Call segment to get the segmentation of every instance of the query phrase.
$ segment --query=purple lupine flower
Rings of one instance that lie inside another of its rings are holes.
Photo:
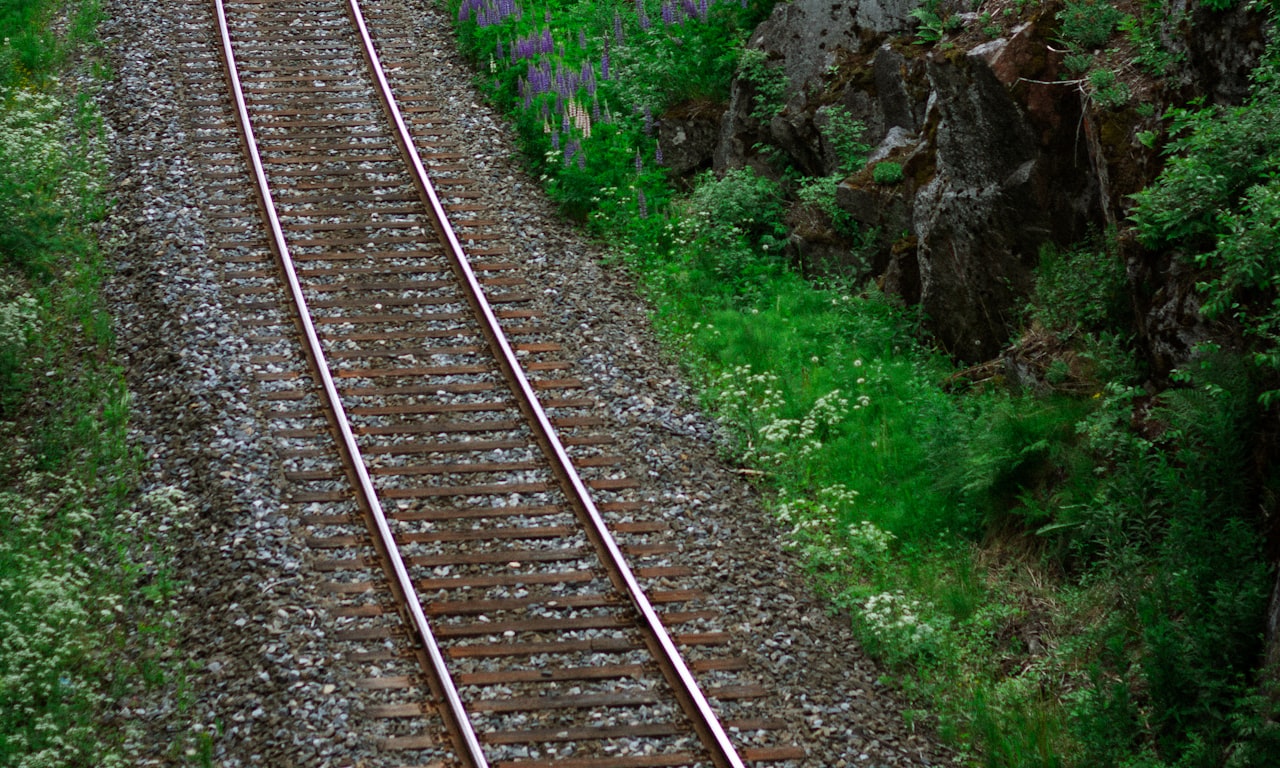
[[[702,20],[706,21],[709,15],[709,5],[708,0],[700,0],[699,7],[699,15]]]
[[[664,2],[661,8],[661,15],[664,22],[668,26],[675,23],[675,9],[669,0]]]
[[[643,110],[644,114],[644,125],[643,130],[645,135],[652,135],[654,128],[654,120],[650,108],[646,105]]]
[[[587,43],[586,37],[584,31],[580,29],[578,39],[580,48],[586,49]]]
[[[505,58],[504,53],[504,48],[501,40],[496,41],[496,58],[500,59]]]
[[[615,11],[614,24],[614,31],[615,39],[618,44],[622,43],[624,39],[623,32],[622,20],[619,12]]]
[[[552,15],[550,9],[547,9],[544,14],[544,22],[549,25],[552,21]]]
[[[542,36],[541,53],[552,53],[554,50],[554,43],[551,31],[549,27],[545,27]]]
[[[657,165],[661,166],[664,162],[664,158],[661,145],[662,144],[658,143],[655,148],[655,160]]]
[[[642,11],[639,17],[639,21],[640,25],[643,30],[648,30],[651,26],[651,21],[647,14]]]
[[[698,14],[697,7],[694,2],[694,0],[683,0],[682,4],[684,12],[687,17],[696,17]]]
[[[593,101],[592,110],[592,118],[594,122],[601,122],[601,113],[600,106],[598,101]]]
[[[577,162],[579,170],[586,171],[585,154],[580,151],[577,154]]]
[[[470,19],[470,6],[466,3],[462,3],[459,7],[457,18],[458,22],[464,22]]]
[[[602,56],[601,63],[601,80],[609,80],[609,53],[606,49]]]
[[[637,174],[643,173],[643,161],[642,156],[638,148],[635,159],[635,166]]]
[[[643,190],[637,190],[637,202],[639,217],[646,220],[648,216],[647,203],[645,194]]]
[[[572,157],[575,151],[575,142],[571,141],[566,143],[563,149],[563,164],[567,169],[570,165]]]
[[[560,149],[561,142],[560,141],[560,134],[558,130],[553,130],[552,132],[551,141],[553,149],[558,150]]]
[[[570,117],[566,110],[562,117],[561,130],[567,134],[570,133],[571,128],[571,124]]]

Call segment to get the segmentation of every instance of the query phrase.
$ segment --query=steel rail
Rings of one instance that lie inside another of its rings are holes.
[[[588,534],[599,551],[613,583],[627,595],[641,618],[647,639],[668,681],[718,768],[744,768],[743,762],[634,575],[568,455],[510,345],[465,254],[431,182],[391,90],[357,0],[348,0],[348,8],[359,32],[367,64],[375,80],[379,96],[396,133],[397,141],[411,166],[416,186],[434,219],[435,228],[447,246],[448,257],[460,277],[469,300],[481,320],[482,328],[497,356],[499,364],[513,386],[520,406],[531,420],[534,431],[570,501],[588,525]]]
[[[223,0],[214,0],[214,4],[227,78],[233,93],[236,117],[253,172],[257,197],[271,233],[271,244],[285,277],[298,324],[304,336],[306,352],[314,372],[320,380],[331,426],[339,433],[339,449],[348,473],[352,478],[359,505],[376,525],[375,546],[391,571],[393,590],[397,592],[415,636],[430,660],[434,692],[446,705],[443,714],[458,743],[459,757],[473,768],[488,768],[488,764],[426,617],[391,531],[342,404],[298,279],[264,168],[239,77]]]

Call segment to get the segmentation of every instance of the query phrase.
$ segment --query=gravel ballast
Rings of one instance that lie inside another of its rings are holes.
[[[145,454],[143,491],[175,485],[194,502],[189,527],[175,529],[182,623],[178,653],[188,661],[183,693],[161,689],[148,701],[129,701],[127,716],[139,729],[130,747],[138,765],[169,764],[205,731],[216,766],[397,766],[403,761],[376,748],[355,681],[372,673],[331,636],[336,625],[309,563],[299,524],[283,497],[284,482],[250,357],[261,353],[242,337],[220,265],[212,259],[214,225],[203,212],[198,161],[187,157],[196,105],[183,80],[178,42],[200,34],[191,24],[208,18],[205,4],[108,0],[103,36],[111,48],[116,77],[100,93],[113,153],[112,279],[108,289],[133,398],[133,441]],[[443,13],[422,3],[382,3],[382,9],[403,8],[438,74],[431,83],[444,110],[459,117],[466,154],[489,206],[504,213],[505,229],[555,336],[564,346],[630,460],[628,475],[643,482],[640,495],[671,524],[683,549],[681,561],[699,574],[681,586],[707,590],[737,653],[751,660],[743,679],[765,685],[772,694],[749,705],[756,717],[780,717],[792,724],[786,738],[808,749],[807,767],[933,765],[951,760],[926,731],[910,729],[900,713],[905,703],[878,681],[883,673],[860,653],[843,616],[833,615],[810,593],[798,564],[749,484],[717,455],[714,426],[698,411],[695,398],[649,329],[647,309],[624,274],[602,265],[603,249],[561,220],[517,162],[512,130],[470,89],[471,72],[454,50]]]

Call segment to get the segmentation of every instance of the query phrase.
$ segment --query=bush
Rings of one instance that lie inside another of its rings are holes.
[[[1035,274],[1034,300],[1030,308],[1032,318],[1048,330],[1069,334],[1077,330],[1103,332],[1129,328],[1128,283],[1124,262],[1113,233],[1064,251],[1050,244],[1042,246]]]
[[[1102,107],[1115,109],[1122,106],[1129,101],[1131,93],[1127,84],[1119,80],[1115,72],[1108,69],[1100,69],[1089,73],[1088,78],[1090,95],[1094,101]]]
[[[820,129],[822,136],[832,149],[836,159],[836,169],[838,173],[851,174],[862,168],[872,147],[862,141],[866,128],[864,123],[855,119],[845,107],[838,105],[824,108],[826,119]]]
[[[900,163],[889,161],[885,161],[876,164],[873,170],[873,179],[876,183],[886,185],[892,185],[900,183],[904,179],[903,169]]]
[[[1154,183],[1134,196],[1136,203],[1132,218],[1140,238],[1150,248],[1178,249],[1190,261],[1206,270],[1198,286],[1206,296],[1203,310],[1207,317],[1233,319],[1252,340],[1255,364],[1280,370],[1280,292],[1274,277],[1280,270],[1280,158],[1273,150],[1280,142],[1280,44],[1273,36],[1264,59],[1255,73],[1249,102],[1241,107],[1170,110],[1172,140],[1167,144],[1168,164]],[[1262,397],[1269,402],[1276,394],[1267,391]]]
[[[1060,30],[1061,39],[1071,47],[1091,50],[1102,47],[1111,36],[1123,14],[1111,4],[1110,0],[1067,0],[1065,8],[1057,14],[1057,18],[1061,25]]]
[[[802,179],[800,186],[796,193],[800,206],[808,208],[829,220],[834,231],[845,237],[856,237],[859,233],[858,224],[850,213],[837,205],[837,187],[842,179],[839,175],[835,176]]]
[[[736,239],[739,235],[747,237],[752,245],[779,246],[779,238],[785,236],[783,193],[778,183],[757,174],[750,167],[730,170],[718,179],[710,172],[703,173],[683,206],[686,216],[695,223],[698,236],[721,242],[728,242]]]
[[[770,66],[767,53],[760,49],[749,48],[743,50],[739,58],[738,75],[753,86],[754,92],[751,116],[758,120],[767,121],[782,111],[785,106],[787,83],[785,71],[781,66]]]

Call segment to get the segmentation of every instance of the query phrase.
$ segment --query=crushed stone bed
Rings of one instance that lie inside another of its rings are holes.
[[[218,224],[203,211],[198,162],[185,156],[199,106],[184,85],[178,41],[206,33],[192,24],[207,15],[202,4],[109,0],[103,31],[117,76],[100,95],[112,147],[114,197],[109,298],[133,397],[133,442],[145,454],[143,491],[172,484],[195,501],[195,520],[168,534],[179,538],[177,606],[185,617],[178,652],[191,663],[184,698],[167,689],[127,706],[138,735],[128,746],[135,765],[171,764],[174,743],[204,729],[211,732],[215,766],[393,766],[404,761],[377,749],[358,679],[406,672],[350,658],[350,645],[333,637],[339,626],[308,562],[304,526],[287,512],[283,461],[266,425],[277,405],[264,399],[251,356],[261,352],[244,338],[223,266],[212,259]],[[952,759],[927,731],[905,725],[900,697],[878,682],[882,672],[861,655],[843,617],[833,615],[808,591],[798,561],[782,549],[780,530],[761,507],[752,488],[717,456],[714,425],[703,416],[675,364],[663,355],[647,321],[647,309],[624,274],[600,264],[605,251],[562,220],[516,161],[512,130],[470,89],[471,71],[455,52],[444,13],[421,2],[377,2],[382,13],[403,12],[441,73],[421,88],[462,123],[462,152],[489,206],[506,212],[504,227],[556,342],[562,342],[628,458],[627,475],[642,482],[640,496],[673,527],[682,563],[697,573],[674,586],[707,591],[722,630],[733,633],[733,652],[752,662],[743,679],[769,688],[770,696],[745,706],[752,716],[783,718],[792,725],[781,737],[810,751],[805,767],[936,765]]]

